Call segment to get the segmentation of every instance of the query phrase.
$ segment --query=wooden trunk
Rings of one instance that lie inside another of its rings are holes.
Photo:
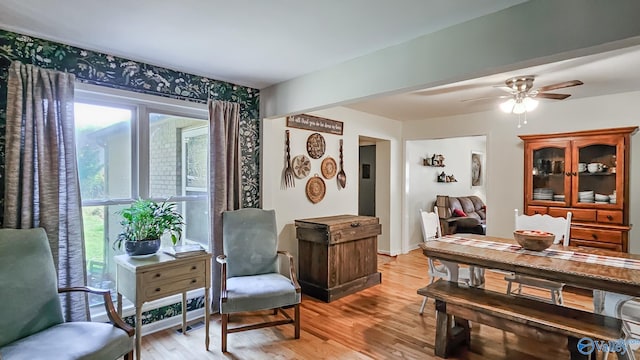
[[[372,217],[349,215],[339,215],[326,217],[295,220],[299,259],[298,271],[299,275],[298,279],[304,293],[324,301],[329,302],[377,284],[381,283],[381,274],[377,269],[377,235],[381,234],[381,227],[377,217]]]

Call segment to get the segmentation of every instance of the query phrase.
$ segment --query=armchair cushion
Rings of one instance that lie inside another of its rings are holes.
[[[57,276],[49,243],[46,234],[42,228],[36,229],[0,229],[0,290],[0,347],[19,339],[49,328],[64,321],[57,289]]]
[[[278,273],[270,273],[253,276],[232,277],[227,279],[227,301],[221,303],[221,313],[228,313],[248,311],[253,311],[277,308],[301,302],[301,297],[290,279]]]
[[[69,322],[55,325],[37,333],[14,342],[0,349],[0,358],[10,360],[46,360],[50,359],[63,360],[81,359],[85,360],[116,359],[124,354],[122,349],[131,349],[132,341],[128,334],[108,323],[88,322]]]
[[[228,212],[223,212],[223,251],[227,258],[227,276],[231,277],[272,273],[278,272],[277,253],[277,234],[274,210],[265,210],[249,208]]]

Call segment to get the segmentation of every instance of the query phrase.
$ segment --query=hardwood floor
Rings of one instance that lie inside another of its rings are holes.
[[[417,289],[427,284],[427,260],[418,249],[408,254],[380,259],[379,266],[382,276],[381,284],[330,303],[325,303],[304,295],[301,307],[301,339],[293,340],[293,325],[229,334],[228,339],[228,354],[220,353],[220,317],[213,314],[210,327],[211,343],[209,353],[204,348],[204,326],[197,328],[184,335],[174,330],[167,330],[142,337],[142,360],[194,359],[411,359],[439,359],[434,356],[435,324],[435,313],[433,299],[429,301],[422,316],[418,314],[422,298],[416,293]],[[569,359],[567,348],[558,348],[476,323],[472,325],[472,340],[470,349],[460,351],[452,359]],[[565,305],[591,311],[592,307],[590,292],[578,289],[567,289],[564,293]],[[486,288],[502,292],[507,291],[503,274],[486,271]],[[244,316],[231,316],[232,325],[265,318],[268,311]]]

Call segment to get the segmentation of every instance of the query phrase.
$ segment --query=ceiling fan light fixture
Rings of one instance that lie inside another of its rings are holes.
[[[513,114],[522,114],[526,112],[527,110],[525,105],[522,100],[517,100],[519,101],[516,101],[512,111]]]
[[[500,104],[500,108],[503,112],[507,113],[511,113],[513,110],[516,103],[515,99],[512,98]]]
[[[532,111],[537,108],[539,101],[527,96],[528,97],[525,97],[523,101],[525,108],[526,111],[528,112]]]

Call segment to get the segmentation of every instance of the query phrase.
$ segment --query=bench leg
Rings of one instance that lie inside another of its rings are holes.
[[[449,342],[451,329],[450,322],[450,318],[446,311],[446,303],[436,299],[436,329],[435,350],[434,352],[436,356],[444,358],[448,357]]]
[[[447,314],[446,309],[446,302],[436,299],[436,328],[435,355],[446,359],[460,344],[470,346],[470,325],[468,320],[457,317],[454,319],[452,315]]]

